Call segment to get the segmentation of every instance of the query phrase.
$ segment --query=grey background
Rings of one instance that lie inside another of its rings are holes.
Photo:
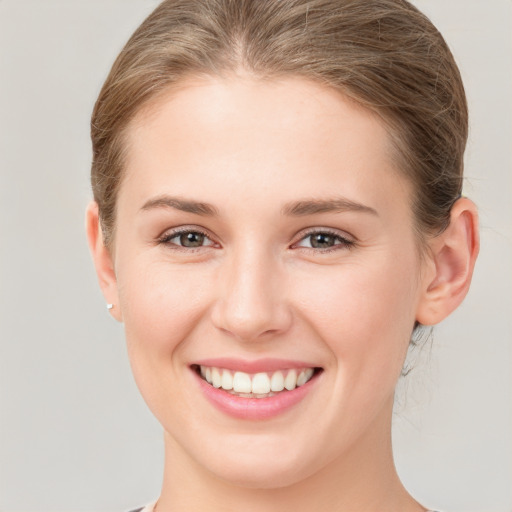
[[[157,498],[162,474],[163,446],[160,427],[147,410],[133,383],[124,347],[122,327],[110,319],[97,286],[84,235],[84,209],[90,197],[88,178],[90,151],[88,124],[93,102],[115,56],[133,30],[158,3],[153,0],[0,0],[0,510],[4,512],[123,511]],[[481,215],[482,249],[471,293],[459,311],[437,329],[416,362],[416,370],[400,385],[394,436],[398,469],[406,485],[425,505],[452,512],[512,512],[512,205],[512,67],[512,2],[508,0],[424,0],[414,2],[432,18],[453,49],[465,80],[471,111],[471,127],[465,192],[478,203]]]

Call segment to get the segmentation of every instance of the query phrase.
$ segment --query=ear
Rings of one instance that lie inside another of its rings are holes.
[[[122,321],[122,314],[120,309],[117,282],[111,253],[105,245],[99,219],[99,212],[97,203],[93,200],[88,206],[86,210],[86,230],[89,248],[93,259],[100,287],[107,303],[114,305],[110,310],[111,315],[118,321]]]
[[[439,323],[460,305],[469,290],[475,263],[479,249],[478,216],[475,204],[467,198],[460,198],[453,206],[451,212],[450,223],[445,231],[430,241],[429,268],[425,273],[422,285],[422,294],[417,311],[416,320],[423,325],[433,325]]]

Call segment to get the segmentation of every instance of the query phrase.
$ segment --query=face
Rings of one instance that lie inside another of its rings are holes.
[[[299,78],[265,82],[249,78],[213,79],[191,82],[164,97],[135,119],[129,130],[127,169],[119,194],[113,265],[116,277],[116,312],[124,321],[131,365],[142,395],[166,431],[168,446],[178,455],[222,478],[249,486],[276,487],[291,484],[371,449],[377,453],[389,433],[393,395],[414,324],[420,296],[421,262],[414,233],[409,183],[396,172],[386,132],[378,118],[331,90]]]

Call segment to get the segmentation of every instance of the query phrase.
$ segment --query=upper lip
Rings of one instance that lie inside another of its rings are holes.
[[[232,358],[209,358],[193,362],[196,365],[221,368],[236,371],[242,371],[246,373],[268,372],[296,368],[316,368],[317,365],[302,361],[286,359],[266,358],[250,361],[242,359]]]

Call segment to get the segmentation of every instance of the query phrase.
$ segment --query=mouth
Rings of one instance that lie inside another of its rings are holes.
[[[303,386],[319,373],[323,370],[319,367],[311,367],[280,369],[275,371],[252,373],[248,373],[240,370],[236,370],[212,366],[193,364],[191,367],[203,381],[216,389],[223,390],[228,394],[244,398],[261,399],[287,393],[294,390],[299,387]]]

